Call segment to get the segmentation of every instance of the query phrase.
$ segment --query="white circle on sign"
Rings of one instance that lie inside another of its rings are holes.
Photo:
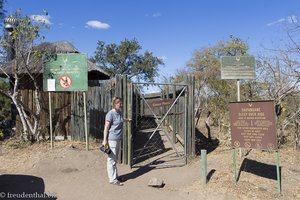
[[[249,142],[245,142],[244,145],[246,148],[250,148],[251,147],[251,143]]]
[[[72,80],[71,77],[67,76],[68,75],[64,75],[60,77],[59,82],[59,83],[62,88],[66,89],[70,88],[72,84]]]
[[[234,147],[236,147],[236,148],[240,146],[240,142],[239,141],[235,141],[234,143]]]

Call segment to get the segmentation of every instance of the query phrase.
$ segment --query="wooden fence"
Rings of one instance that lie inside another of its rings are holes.
[[[85,141],[84,126],[83,97],[83,92],[52,92],[51,98],[52,110],[52,114],[53,134],[56,138],[65,139],[71,139],[75,141]],[[105,118],[105,114],[111,109],[111,100],[114,95],[115,97],[115,81],[111,80],[104,81],[89,81],[87,95],[87,107],[88,127],[89,134],[92,139],[101,139],[103,136],[103,131]],[[40,117],[42,129],[42,137],[46,139],[49,137],[50,128],[49,109],[49,99],[48,92],[40,92],[41,105],[42,109]],[[35,103],[33,89],[23,85],[19,93],[21,102],[34,112],[35,110]],[[15,109],[13,109],[13,117],[16,121],[16,131],[19,135],[22,130],[22,124]]]
[[[120,96],[123,100],[123,112],[124,118],[134,118],[133,113],[138,110],[142,115],[148,112],[142,104],[142,102],[134,102],[138,95],[129,79],[125,76],[116,76],[114,80],[98,81],[89,81],[87,95],[87,113],[89,138],[99,140],[103,138],[103,132],[106,113],[111,109],[111,101],[114,96]],[[53,92],[51,96],[52,110],[53,135],[65,139],[71,139],[75,141],[85,141],[84,127],[83,92]],[[184,119],[189,121],[186,131],[188,132],[187,138],[187,151],[188,155],[194,155],[195,140],[194,119],[193,87],[194,78],[188,76],[185,81],[187,88],[186,95],[180,98],[178,103],[171,112],[175,115],[168,116],[166,121],[174,131],[173,140],[183,140],[183,132],[178,130],[182,129]],[[132,158],[132,143],[134,123],[125,123],[123,133],[122,161],[126,164],[131,164]],[[40,96],[42,100],[42,112],[41,116],[42,130],[42,136],[47,139],[49,136],[49,117],[48,92],[40,92]],[[33,89],[26,87],[20,89],[20,95],[22,102],[34,111],[34,106]],[[158,98],[175,98],[178,89],[170,87],[161,94]],[[18,133],[23,129],[20,121],[16,116],[16,129]],[[186,116],[180,116],[178,112],[184,109],[188,110]],[[133,107],[134,104],[139,105],[139,107]]]
[[[169,126],[173,134],[172,137],[174,143],[180,141],[186,150],[186,156],[191,156],[195,155],[195,138],[194,115],[194,77],[190,76],[187,76],[184,82],[185,88],[183,95],[179,94],[181,90],[176,84],[164,88],[161,93],[145,96],[143,101],[140,94],[129,80],[124,76],[117,80],[116,94],[119,94],[123,99],[123,112],[124,118],[132,119],[131,123],[126,122],[123,131],[123,141],[122,162],[125,164],[132,165],[133,151],[135,140],[134,140],[136,132],[139,128],[136,124],[140,117],[153,115],[149,109],[145,104],[145,101],[150,102],[159,99],[173,99],[180,96],[176,105],[172,109],[170,113],[163,122],[168,128]],[[166,113],[167,110],[163,110],[161,113]]]

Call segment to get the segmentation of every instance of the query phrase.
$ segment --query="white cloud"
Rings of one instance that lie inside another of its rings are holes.
[[[49,25],[53,24],[50,22],[50,17],[51,19],[50,15],[31,15],[30,18],[38,23],[44,23],[48,25]]]
[[[267,26],[271,26],[281,23],[285,21],[285,18],[280,18],[282,19],[279,19],[270,23],[267,24]]]
[[[153,12],[152,17],[160,17],[161,15],[161,13],[154,13]]]
[[[87,22],[86,23],[86,28],[101,29],[106,29],[110,28],[110,25],[106,23],[101,22],[96,20],[91,20]]]
[[[267,26],[273,26],[284,22],[291,23],[297,23],[297,16],[293,15],[289,15],[291,16],[287,16],[286,18],[281,18],[277,20],[267,24]]]
[[[154,18],[162,16],[161,15],[161,13],[154,13],[150,14],[145,14],[146,17],[153,17]]]

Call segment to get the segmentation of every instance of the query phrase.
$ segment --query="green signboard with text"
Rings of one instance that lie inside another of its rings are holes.
[[[252,56],[224,56],[222,57],[221,58],[221,79],[233,79],[240,80],[238,79],[245,80],[249,80],[254,79],[256,78],[255,69],[255,58]]]
[[[88,91],[88,84],[87,61],[87,56],[83,54],[77,54],[57,54],[46,57],[43,60],[43,70],[44,68],[43,77],[43,90],[46,91]]]

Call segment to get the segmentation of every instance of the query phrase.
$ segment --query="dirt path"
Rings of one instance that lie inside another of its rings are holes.
[[[119,187],[108,184],[106,172],[106,156],[97,150],[97,145],[92,145],[90,151],[86,152],[83,144],[66,142],[56,142],[54,150],[50,150],[48,144],[40,144],[14,149],[11,145],[1,144],[0,169],[0,195],[7,195],[8,191],[20,194],[25,193],[45,193],[56,197],[52,199],[72,200],[76,199],[85,200],[112,200],[116,199],[133,200],[163,199],[167,200],[200,199],[222,199],[226,200],[243,199],[300,199],[300,158],[299,153],[288,149],[281,149],[280,154],[282,181],[282,196],[277,195],[277,186],[275,162],[275,153],[253,150],[244,158],[237,158],[237,169],[241,169],[237,186],[233,182],[233,173],[232,150],[221,146],[207,156],[209,179],[208,184],[204,186],[200,184],[200,165],[199,158],[192,161],[187,166],[174,168],[156,169],[148,167],[136,168],[131,169],[124,165],[119,165],[119,172],[125,180],[124,187]],[[162,188],[154,188],[146,186],[151,177],[162,178],[166,185]]]

